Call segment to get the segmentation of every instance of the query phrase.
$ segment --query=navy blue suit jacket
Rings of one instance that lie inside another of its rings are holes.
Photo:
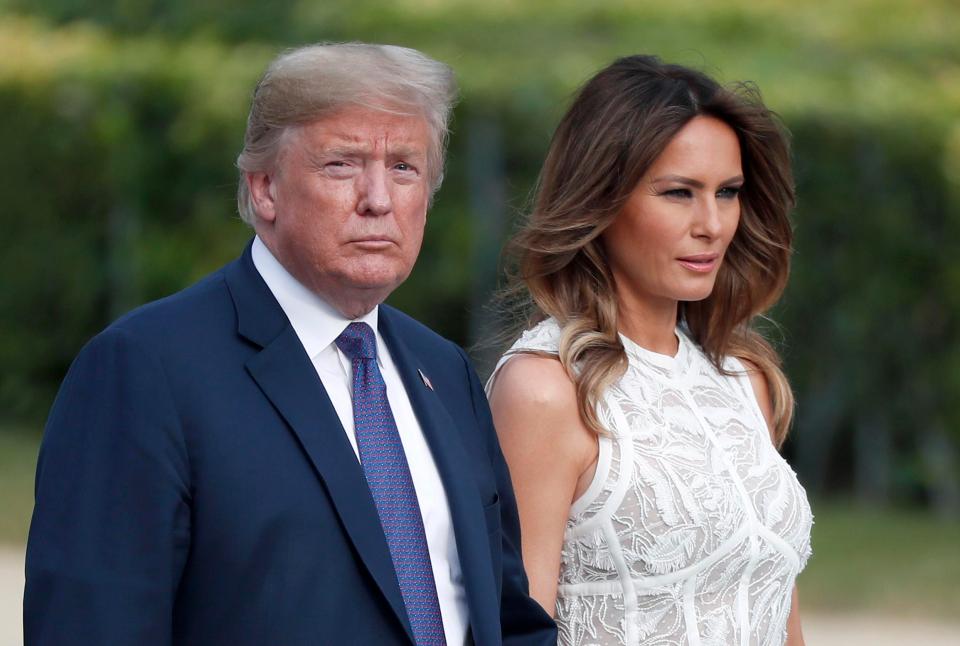
[[[412,644],[412,635],[382,529],[360,465],[311,362],[287,318],[252,264],[249,245],[242,257],[187,290],[134,311],[107,328],[84,348],[68,372],[50,415],[41,448],[36,481],[36,502],[27,551],[24,625],[26,645],[223,645]],[[448,498],[466,591],[472,637],[477,644],[553,644],[556,640],[553,622],[529,596],[519,554],[519,529],[514,496],[481,386],[463,350],[393,308],[382,306],[378,321],[438,467]],[[418,371],[428,376],[433,388],[427,388]]]

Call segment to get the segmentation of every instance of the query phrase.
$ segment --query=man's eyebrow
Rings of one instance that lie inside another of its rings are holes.
[[[318,168],[335,159],[364,157],[369,148],[357,142],[356,144],[350,143],[337,143],[327,147],[323,147],[319,149],[311,149],[306,151],[306,158],[308,163]]]
[[[398,146],[392,147],[388,150],[388,155],[392,158],[414,158],[425,157],[426,152],[422,147],[399,144]]]
[[[356,144],[348,143],[339,143],[324,147],[312,153],[311,157],[315,158],[328,157],[346,157],[366,155],[370,153],[370,146],[357,142]],[[413,145],[399,144],[388,149],[388,156],[391,158],[417,158],[426,156],[426,151],[421,147]]]
[[[369,147],[358,143],[356,144],[339,144],[321,148],[317,153],[318,156],[349,156],[363,154],[369,151]]]

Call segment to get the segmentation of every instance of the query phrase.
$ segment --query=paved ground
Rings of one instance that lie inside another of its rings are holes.
[[[810,646],[956,646],[960,645],[960,623],[952,624],[920,620],[879,617],[842,615],[838,616],[820,615],[812,615],[803,619],[805,642]]]
[[[22,646],[22,599],[24,578],[23,573],[23,552],[6,547],[0,547],[0,646]]]
[[[960,623],[950,624],[917,620],[895,619],[880,617],[840,615],[836,616],[807,614],[803,619],[805,640],[809,646],[901,646],[905,645],[942,646],[960,646]],[[23,581],[23,551],[0,547],[0,646],[22,646],[21,616]]]

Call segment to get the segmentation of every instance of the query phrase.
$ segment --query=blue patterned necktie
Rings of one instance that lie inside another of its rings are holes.
[[[421,513],[405,454],[387,396],[386,386],[377,364],[376,341],[373,329],[366,323],[355,322],[348,325],[335,342],[340,349],[353,363],[353,404],[355,432],[362,467],[385,534],[409,620],[417,646],[446,645],[438,598]]]

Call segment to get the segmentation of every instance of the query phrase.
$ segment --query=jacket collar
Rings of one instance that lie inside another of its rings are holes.
[[[240,258],[225,269],[225,279],[236,309],[238,334],[261,349],[246,362],[246,368],[265,396],[283,418],[306,454],[327,491],[346,532],[356,549],[361,560],[382,592],[412,642],[413,637],[390,554],[375,506],[363,473],[335,410],[301,342],[282,309],[253,264],[250,243]]]
[[[239,335],[262,348],[246,364],[248,372],[287,423],[325,485],[347,534],[412,641],[413,637],[386,541],[365,477],[337,415],[294,328],[252,261],[252,241],[239,259],[226,268],[225,278],[236,308]],[[378,328],[386,342],[437,465],[448,498],[464,579],[472,628],[476,643],[499,643],[499,594],[493,574],[490,546],[479,490],[468,475],[473,468],[457,429],[441,398],[442,385],[428,386],[423,377],[431,372],[424,359],[412,350],[401,332],[400,314],[388,306],[380,306]]]

